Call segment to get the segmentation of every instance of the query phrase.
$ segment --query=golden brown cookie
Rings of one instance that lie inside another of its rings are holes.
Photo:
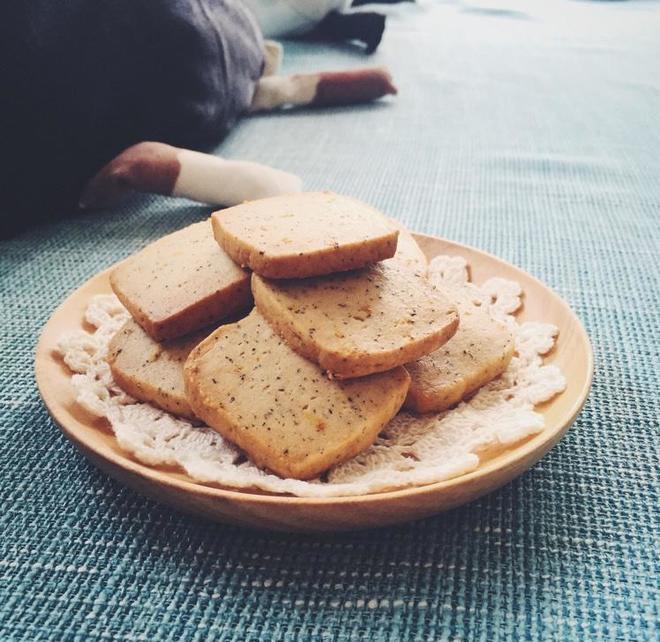
[[[428,261],[424,253],[410,232],[400,223],[394,219],[390,219],[393,224],[398,228],[399,234],[396,253],[392,260],[398,262],[401,266],[406,267],[423,275],[426,275],[428,270]]]
[[[432,287],[421,273],[411,270],[408,264],[401,265],[397,257],[360,270],[301,280],[268,280],[253,273],[252,288],[257,308],[281,337],[298,353],[314,361],[336,378],[347,379],[389,370],[432,352],[449,340],[458,327],[458,313],[453,303]]]
[[[151,403],[166,411],[179,416],[190,418],[195,417],[186,398],[183,377],[183,365],[191,350],[211,331],[203,331],[181,338],[160,343],[151,338],[134,320],[130,318],[110,341],[107,358],[115,382],[126,392],[137,399]]]
[[[253,201],[217,212],[212,215],[213,230],[217,241],[239,266],[248,267],[257,273],[269,278],[300,278],[355,269],[392,257],[396,251],[398,230],[377,210],[355,199],[327,192],[294,194]]]
[[[248,308],[252,302],[248,272],[239,268],[215,242],[209,221],[205,220],[168,235],[152,243],[120,264],[109,276],[112,289],[134,318],[151,337],[158,341],[183,336],[224,319]]]
[[[445,293],[456,301],[460,316],[460,324],[455,334],[445,345],[431,353],[405,366],[411,376],[411,383],[406,401],[405,407],[421,413],[444,410],[453,406],[505,371],[514,353],[514,340],[511,331],[501,322],[493,318],[485,307],[475,305],[463,289],[446,289]]]
[[[404,368],[345,382],[329,380],[316,365],[300,356],[276,335],[257,310],[253,310],[249,316],[237,323],[220,327],[192,351],[184,367],[187,398],[195,414],[229,440],[241,447],[257,465],[270,469],[281,476],[302,479],[314,478],[329,468],[354,456],[371,445],[384,425],[397,413],[406,395],[409,378]]]

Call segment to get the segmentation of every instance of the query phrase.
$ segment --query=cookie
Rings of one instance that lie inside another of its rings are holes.
[[[212,217],[213,231],[218,242],[237,264],[269,278],[301,278],[355,269],[392,257],[396,252],[398,231],[384,216],[370,206],[351,198],[327,192],[294,194],[253,201],[214,213]]]
[[[133,317],[152,338],[158,341],[180,337],[215,323],[248,308],[252,302],[248,272],[239,268],[215,242],[209,220],[189,226],[155,241],[114,269],[109,277],[112,289]]]
[[[449,340],[458,327],[458,313],[452,302],[430,285],[423,275],[395,258],[360,270],[301,280],[268,280],[253,273],[252,288],[257,308],[281,337],[298,353],[315,362],[335,378],[347,379],[389,370],[434,351]]]
[[[393,219],[389,220],[395,225],[399,231],[397,250],[393,258],[389,260],[395,261],[402,266],[426,276],[428,269],[428,261],[424,253],[411,233],[400,223]]]
[[[150,403],[166,411],[179,416],[190,418],[195,417],[185,395],[183,375],[183,365],[191,350],[211,331],[203,331],[181,338],[160,343],[151,338],[133,319],[129,319],[112,338],[109,345],[107,359],[115,382],[126,392],[137,399]]]
[[[317,365],[301,357],[278,337],[256,309],[240,322],[219,328],[192,351],[185,365],[184,374],[187,397],[195,414],[228,439],[242,448],[255,463],[284,477],[308,479],[318,476],[329,468],[354,456],[373,443],[381,429],[398,411],[406,396],[409,378],[404,368],[400,367],[388,372],[345,382],[329,380]]]
[[[446,293],[456,301],[460,316],[460,324],[455,334],[445,345],[431,353],[405,366],[411,377],[411,383],[405,404],[406,408],[422,413],[442,411],[455,405],[506,370],[514,353],[514,337],[505,324],[493,318],[484,305],[478,306],[472,302],[466,292],[459,289],[446,289]]]

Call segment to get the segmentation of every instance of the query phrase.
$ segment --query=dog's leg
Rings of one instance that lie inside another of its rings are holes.
[[[264,77],[277,74],[282,64],[283,52],[283,47],[279,42],[272,40],[264,40],[264,69],[262,75]]]
[[[100,170],[89,182],[83,192],[80,202],[82,208],[110,207],[131,192],[147,192],[184,197],[197,201],[215,205],[230,206],[249,200],[282,194],[301,190],[301,180],[296,176],[258,163],[228,160],[208,154],[178,148],[158,142],[144,142],[128,148]]]
[[[388,71],[382,68],[364,68],[354,70],[292,75],[293,76],[273,76],[263,77],[258,81],[250,109],[251,112],[270,110],[284,106],[295,106],[308,105],[317,106],[344,105],[371,101],[389,94],[396,94],[397,90]]]

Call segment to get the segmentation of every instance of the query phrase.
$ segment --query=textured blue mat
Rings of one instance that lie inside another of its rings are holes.
[[[207,215],[207,208],[153,197],[132,201],[123,210],[50,225],[1,244],[0,321],[0,640],[14,640],[540,640],[654,640],[658,631],[658,442],[660,174],[660,7],[657,2],[597,3],[475,2],[468,4],[426,2],[394,10],[382,49],[371,61],[390,65],[401,90],[394,102],[361,108],[257,117],[244,121],[218,151],[225,155],[259,160],[300,173],[309,188],[331,188],[365,199],[420,231],[438,234],[494,252],[544,280],[570,302],[590,332],[596,355],[596,377],[588,404],[567,437],[537,466],[501,491],[437,518],[381,531],[332,536],[294,536],[243,531],[190,518],[150,502],[106,478],[78,454],[46,416],[33,382],[32,359],[38,332],[58,302],[90,276],[162,234]],[[289,70],[361,65],[365,59],[343,49],[291,44],[286,50]]]

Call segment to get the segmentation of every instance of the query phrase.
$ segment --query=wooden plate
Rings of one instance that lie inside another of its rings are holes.
[[[519,269],[493,256],[475,249],[438,238],[416,234],[416,239],[429,258],[439,254],[460,255],[469,262],[473,282],[478,284],[494,275],[517,281],[524,290],[523,308],[518,315],[519,320],[535,320],[553,323],[561,329],[556,346],[546,360],[559,366],[567,378],[567,388],[563,393],[539,409],[545,415],[546,429],[519,445],[485,461],[474,471],[457,478],[420,487],[363,496],[335,498],[303,498],[233,490],[194,482],[184,474],[141,464],[119,448],[107,425],[101,420],[94,420],[75,404],[69,371],[54,351],[58,338],[65,332],[82,327],[84,310],[93,294],[110,293],[107,270],[91,278],[66,299],[54,313],[44,328],[37,348],[35,366],[37,383],[46,407],[65,435],[99,468],[126,485],[162,503],[218,521],[268,529],[299,531],[336,531],[381,526],[425,517],[468,502],[505,484],[528,469],[555,445],[575,419],[587,397],[592,380],[593,360],[590,342],[579,320],[563,300],[538,280]]]

